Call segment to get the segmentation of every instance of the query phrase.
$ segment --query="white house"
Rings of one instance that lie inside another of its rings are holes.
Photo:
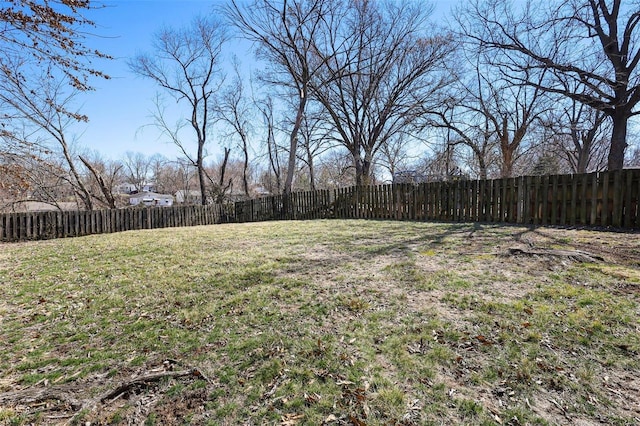
[[[130,205],[138,205],[142,204],[148,206],[160,206],[165,207],[172,206],[174,200],[172,195],[164,194],[159,194],[152,192],[140,192],[129,196]]]

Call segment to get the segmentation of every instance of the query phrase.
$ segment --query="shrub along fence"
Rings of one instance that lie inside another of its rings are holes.
[[[488,222],[542,225],[608,227],[628,229],[640,229],[640,169],[628,169],[620,171],[572,175],[533,176],[487,180],[463,180],[414,184],[400,184],[342,188],[334,190],[321,190],[266,197],[223,205],[155,207],[91,211],[62,211],[0,214],[0,241],[57,238],[142,229],[216,224],[218,223],[338,218]]]

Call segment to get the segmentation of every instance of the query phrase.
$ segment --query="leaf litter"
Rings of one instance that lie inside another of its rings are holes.
[[[138,240],[142,254],[127,258],[128,240],[119,235],[2,246],[0,285],[7,296],[0,307],[4,335],[0,381],[0,417],[16,424],[116,423],[199,424],[271,423],[276,424],[424,424],[428,422],[522,424],[541,423],[564,424],[639,423],[640,415],[638,292],[640,245],[635,235],[574,229],[528,228],[511,226],[347,221],[321,221],[239,225],[126,233]],[[45,272],[36,264],[48,251],[69,254],[52,261]],[[147,264],[144,274],[117,265],[139,268]],[[133,341],[146,330],[157,333]],[[81,250],[82,240],[89,241],[90,250]]]

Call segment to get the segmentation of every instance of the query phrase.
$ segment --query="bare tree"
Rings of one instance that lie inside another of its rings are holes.
[[[497,139],[488,104],[485,100],[486,89],[483,85],[484,80],[479,71],[476,74],[476,85],[466,85],[460,78],[452,88],[457,90],[459,97],[455,98],[451,97],[442,102],[441,107],[430,111],[426,124],[432,127],[446,129],[447,143],[451,146],[463,145],[470,149],[477,166],[479,179],[487,179],[491,155],[497,146]]]
[[[304,166],[306,170],[308,178],[308,189],[312,191],[316,190],[316,163],[319,157],[333,148],[335,144],[331,144],[331,139],[332,127],[328,127],[327,122],[322,115],[322,109],[316,108],[312,110],[308,110],[303,119],[299,134],[299,144],[302,152],[298,152],[298,158]]]
[[[267,184],[266,187],[272,193],[281,193],[283,187],[282,180],[282,167],[280,159],[282,149],[276,142],[276,128],[275,124],[273,100],[271,97],[266,97],[265,99],[256,103],[256,106],[260,112],[263,120],[263,125],[266,130],[266,143],[268,163],[268,170],[265,176],[266,180],[262,179]]]
[[[33,0],[11,0],[0,7],[0,20],[3,24],[0,30],[0,45],[2,45],[3,56],[17,55],[23,57],[28,56],[40,63],[48,63],[51,76],[56,70],[62,72],[73,87],[79,90],[91,90],[87,77],[92,75],[108,78],[105,74],[92,68],[89,59],[97,57],[108,58],[108,56],[84,45],[86,34],[81,27],[95,27],[94,22],[86,18],[82,12],[97,8],[86,0],[52,0],[45,2]]]
[[[6,89],[0,91],[0,105],[10,110],[11,114],[4,114],[4,138],[17,141],[17,146],[24,148],[29,155],[37,155],[39,150],[47,154],[51,151],[58,153],[64,160],[64,164],[67,174],[65,178],[73,188],[83,207],[89,210],[93,208],[92,198],[85,185],[76,165],[69,134],[70,128],[75,123],[89,121],[86,116],[72,109],[73,101],[77,90],[69,86],[66,77],[54,77],[50,68],[32,72],[28,61],[18,56],[4,57],[2,65],[3,71],[0,75],[0,85]]]
[[[14,200],[23,198],[29,190],[31,186],[26,176],[26,167],[21,161],[23,157],[11,155],[0,156],[0,212],[5,208],[5,204],[9,204]]]
[[[122,163],[115,161],[110,161],[102,159],[97,152],[90,156],[79,156],[79,158],[88,170],[91,176],[87,185],[91,194],[94,199],[108,208],[113,209],[117,208],[117,201],[115,195],[115,188],[121,178],[121,174],[123,167]]]
[[[144,186],[149,182],[151,167],[151,158],[140,152],[127,151],[122,161],[126,177],[131,184],[135,187],[135,191],[143,191]]]
[[[298,102],[295,118],[289,137],[289,152],[286,176],[283,189],[285,193],[290,192],[295,171],[297,150],[298,136],[309,97],[309,83],[320,67],[313,42],[323,22],[333,16],[330,7],[334,2],[330,0],[255,0],[242,6],[235,0],[224,10],[230,23],[240,30],[244,37],[258,44],[257,54],[259,58],[267,61],[273,67],[261,77],[266,81],[295,93]]]
[[[541,115],[545,110],[543,93],[537,88],[530,88],[526,86],[513,85],[506,81],[499,79],[491,79],[476,72],[478,86],[474,92],[468,92],[469,96],[465,108],[475,115],[475,121],[479,126],[476,138],[473,140],[463,133],[458,126],[451,126],[444,115],[443,121],[461,137],[461,142],[468,146],[473,150],[480,165],[481,178],[486,178],[487,162],[492,147],[496,145],[500,155],[500,177],[511,177],[518,159],[523,153],[523,146],[531,132],[531,128],[540,120]]]
[[[2,185],[8,192],[9,197],[4,199],[2,207],[3,210],[19,210],[27,203],[31,201],[47,204],[61,210],[64,202],[72,201],[75,193],[68,181],[68,173],[64,166],[64,160],[54,152],[39,151],[37,155],[30,154],[13,158],[12,166],[19,169],[19,173],[2,176],[3,183],[7,182],[8,177],[9,186]],[[15,182],[16,177],[19,177],[19,181]]]
[[[46,74],[48,86],[54,84],[49,80],[62,81],[71,86],[68,91],[91,91],[90,77],[109,78],[91,65],[91,60],[97,58],[108,58],[108,56],[85,45],[86,29],[95,26],[92,21],[84,17],[83,12],[96,7],[88,1],[64,0],[52,0],[45,2],[33,0],[13,0],[0,6],[0,87],[0,176],[0,186],[14,193],[19,193],[26,188],[29,177],[19,175],[32,169],[22,167],[20,159],[32,155],[42,159],[33,164],[45,165],[40,148],[29,138],[25,138],[21,126],[15,123],[25,117],[22,112],[15,110],[15,103],[29,104],[28,100],[18,101],[19,97],[24,96],[23,88],[29,87],[37,92],[43,69]],[[61,99],[55,98],[48,99],[48,108],[75,120],[79,118],[74,111],[67,111],[66,98]],[[33,126],[34,122],[30,119],[28,126]]]
[[[3,53],[0,59],[0,75],[9,79],[16,78],[14,64],[17,57],[36,69],[46,69],[49,78],[59,78],[60,74],[75,90],[84,91],[90,90],[89,76],[108,78],[108,76],[92,67],[90,60],[94,58],[109,58],[105,54],[85,46],[84,41],[87,34],[83,28],[94,27],[95,23],[84,16],[83,12],[97,8],[88,1],[66,0],[52,0],[44,2],[33,0],[13,0],[0,5],[0,46]],[[7,86],[0,84],[0,92],[9,97],[15,87],[11,83]],[[62,112],[66,108],[58,103],[57,108]],[[58,99],[51,99],[51,103],[56,103]]]
[[[393,182],[394,177],[399,173],[404,172],[409,170],[409,156],[407,152],[407,144],[404,139],[404,135],[399,135],[385,142],[380,148],[379,162],[381,166],[388,170]]]
[[[31,155],[20,142],[22,138],[10,131],[5,131],[0,142],[3,146],[0,150],[0,202],[2,202],[1,208],[5,208],[4,204],[10,205],[13,200],[21,199],[31,188],[31,183],[27,176],[29,168],[24,162],[31,157],[36,158],[40,158],[40,151]],[[6,127],[5,122],[2,127]]]
[[[603,111],[593,109],[572,99],[568,99],[564,102],[558,100],[555,104],[555,108],[547,113],[543,119],[543,124],[549,133],[552,144],[551,148],[557,155],[565,160],[573,173],[585,173],[592,170],[601,170],[606,164],[606,149],[610,132],[610,119]]]
[[[164,162],[162,167],[155,175],[156,182],[160,182],[166,192],[176,195],[176,200],[185,203],[190,203],[192,200],[191,193],[197,186],[197,176],[195,168],[189,159],[177,158],[177,160]]]
[[[355,169],[353,165],[353,160],[351,154],[341,147],[336,149],[329,151],[325,156],[321,157],[316,168],[316,184],[318,188],[330,189],[334,189],[347,186],[352,185],[355,179]]]
[[[531,141],[533,132],[549,107],[549,100],[544,91],[539,88],[520,84],[514,84],[509,77],[502,74],[500,68],[493,65],[492,52],[487,50],[475,38],[466,36],[463,32],[460,36],[460,45],[459,54],[450,57],[453,66],[449,66],[450,73],[456,76],[456,80],[439,106],[429,111],[427,124],[447,130],[447,143],[452,146],[468,148],[473,154],[480,179],[487,179],[491,169],[499,168],[499,175],[503,177],[511,177],[519,160],[527,151],[527,142]],[[538,82],[544,80],[546,74],[543,70],[535,76]]]
[[[193,164],[197,171],[203,205],[207,203],[207,182],[204,161],[206,154],[206,147],[213,119],[210,114],[215,95],[220,83],[220,56],[222,47],[227,38],[225,29],[219,22],[200,17],[195,19],[190,26],[180,29],[164,28],[155,35],[153,53],[138,55],[129,62],[130,69],[137,74],[150,79],[167,92],[177,103],[185,105],[189,117],[175,126],[169,125],[163,109],[158,105],[157,124],[160,128]],[[180,130],[188,126],[195,136],[196,148],[195,156],[190,150],[179,134]]]
[[[234,78],[231,83],[227,86],[223,92],[219,103],[216,107],[216,110],[223,122],[231,129],[230,133],[225,135],[225,139],[236,137],[239,139],[239,147],[242,154],[244,164],[242,176],[242,185],[245,195],[249,198],[249,155],[250,147],[249,135],[252,130],[251,122],[252,116],[251,106],[245,88],[239,68],[239,64],[234,58]]]
[[[172,188],[170,187],[164,179],[164,172],[166,167],[169,162],[167,158],[160,154],[156,153],[149,157],[149,171],[151,182],[153,182],[156,188],[156,192],[163,193],[170,193]]]
[[[514,83],[527,85],[554,94],[562,95],[605,113],[612,121],[611,140],[608,157],[608,169],[617,170],[623,168],[627,137],[628,119],[640,113],[637,106],[640,101],[640,73],[637,68],[640,61],[640,42],[638,25],[640,21],[640,1],[628,1],[623,5],[622,0],[580,0],[545,2],[528,2],[520,14],[514,12],[510,1],[504,0],[474,0],[460,21],[466,34],[480,42],[482,46],[492,51],[495,62]],[[542,70],[548,74],[543,80],[538,78]]]
[[[208,174],[211,178],[211,195],[216,203],[221,203],[239,195],[234,192],[233,188],[242,187],[242,179],[244,166],[243,162],[233,158],[230,156],[231,152],[230,148],[225,148],[222,156],[208,166]],[[246,199],[248,196],[243,192],[242,198]]]
[[[218,168],[218,177],[217,184],[218,185],[214,186],[215,191],[215,195],[214,200],[217,203],[222,203],[227,193],[230,189],[232,185],[232,181],[230,178],[227,182],[227,168],[228,168],[231,151],[230,148],[225,147],[222,159]]]
[[[422,2],[359,1],[342,3],[343,10],[336,12],[333,20],[326,20],[323,30],[319,31],[314,42],[322,72],[314,76],[310,86],[313,97],[323,106],[335,131],[335,141],[347,148],[352,157],[355,170],[356,185],[365,185],[370,181],[373,162],[382,145],[402,133],[410,131],[423,111],[423,106],[435,100],[434,92],[440,89],[447,81],[440,72],[442,60],[450,50],[450,39],[446,36],[429,36],[425,30],[429,25],[427,21],[431,9]]]
[[[455,146],[449,143],[445,139],[438,145],[432,146],[433,153],[423,159],[419,165],[418,169],[421,173],[420,178],[427,181],[448,181],[461,176],[461,169],[458,156],[456,155]]]

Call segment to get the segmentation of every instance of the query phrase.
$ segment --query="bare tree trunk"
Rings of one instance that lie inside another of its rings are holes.
[[[587,140],[587,138],[584,138],[582,146],[578,149],[577,156],[576,169],[576,173],[582,174],[587,172],[588,166],[590,159],[590,154],[592,145],[591,140]]]
[[[224,183],[225,179],[226,169],[231,150],[231,148],[224,147],[224,156],[222,164],[220,168],[220,172],[219,185],[222,189],[224,187]]]
[[[92,166],[90,162],[85,159],[81,156],[78,157],[91,173],[94,177],[99,186],[102,193],[105,199],[107,206],[111,209],[116,209],[116,204],[115,199],[111,190],[107,185],[104,180],[101,174]]]
[[[624,159],[625,151],[628,146],[626,142],[628,118],[625,110],[623,111],[616,110],[612,116],[613,122],[613,127],[610,150],[608,157],[608,170],[621,170],[624,166]]]
[[[282,187],[281,176],[280,163],[278,157],[277,151],[277,147],[274,143],[272,148],[271,139],[268,143],[268,149],[270,164],[272,170],[276,179],[277,192],[280,193]]]
[[[84,205],[87,210],[93,210],[93,206],[90,195],[88,191],[82,181],[78,173],[74,163],[68,151],[66,142],[62,136],[60,139],[60,143],[63,149],[63,154],[67,162],[68,166],[77,186],[76,191],[82,200]]]
[[[356,186],[365,186],[370,184],[371,170],[372,160],[371,155],[367,153],[362,159],[359,154],[354,154],[354,163],[356,174]]]
[[[275,177],[276,181],[276,188],[278,195],[281,191],[282,188],[280,162],[278,152],[278,147],[274,139],[273,108],[270,97],[268,100],[264,102],[263,106],[259,106],[258,108],[262,115],[266,126],[267,134],[267,149],[269,161],[269,166]],[[269,183],[269,192],[274,192],[270,178]]]
[[[479,178],[482,180],[486,180],[488,176],[487,171],[487,167],[485,159],[483,155],[477,155],[478,164],[479,168]]]
[[[205,172],[203,164],[203,145],[199,143],[198,151],[196,167],[198,172],[198,178],[200,187],[201,199],[201,204],[206,206],[207,202],[207,197],[205,177]]]
[[[512,177],[513,170],[514,156],[514,151],[513,147],[508,144],[506,145],[502,145],[501,153],[502,157],[501,173],[501,177],[505,178]]]
[[[315,183],[315,175],[314,168],[313,155],[310,149],[307,149],[307,163],[309,170],[310,188],[311,192],[316,190]]]
[[[243,135],[242,140],[243,138],[243,153],[244,157],[243,174],[242,178],[243,180],[243,189],[246,196],[248,197],[250,196],[249,192],[248,177],[249,159],[248,148],[248,144],[245,136]]]
[[[305,109],[307,100],[306,88],[301,88],[299,103],[294,126],[290,135],[290,142],[288,162],[287,170],[287,174],[283,190],[284,193],[290,193],[292,189],[293,175],[294,177],[296,162],[297,140],[299,130],[302,124]]]
[[[219,180],[218,184],[219,188],[218,194],[215,201],[218,203],[222,203],[226,192],[231,185],[231,179],[225,186],[226,170],[228,162],[230,156],[231,148],[224,147],[224,156],[223,161],[220,167]]]
[[[360,186],[363,185],[363,178],[362,180],[363,172],[363,161],[360,156],[359,152],[353,152],[352,150],[351,154],[352,154],[354,168],[355,170],[355,182],[356,186]]]

